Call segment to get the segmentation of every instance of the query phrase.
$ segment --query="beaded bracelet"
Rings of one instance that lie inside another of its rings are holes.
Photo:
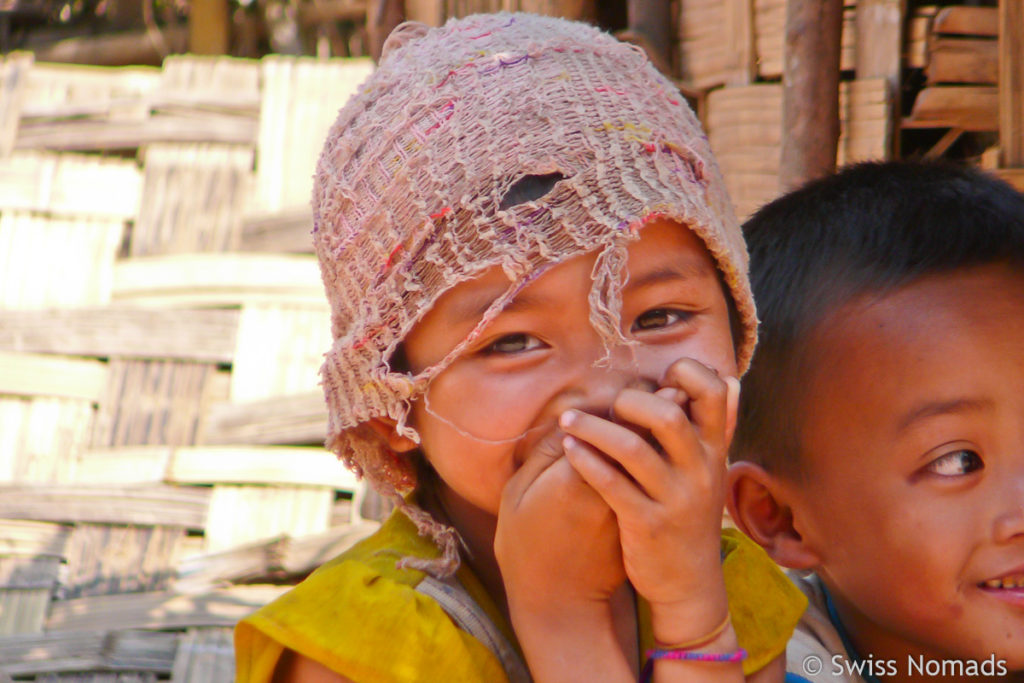
[[[693,661],[727,663],[741,662],[747,658],[746,649],[740,648],[732,652],[716,653],[698,652],[682,649],[654,649],[647,651],[647,661],[641,673],[640,683],[648,683],[652,679],[654,662],[659,659]]]

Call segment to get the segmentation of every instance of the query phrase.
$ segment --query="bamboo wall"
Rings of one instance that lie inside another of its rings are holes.
[[[309,236],[311,171],[327,128],[348,96],[373,68],[368,60],[169,58],[161,68],[94,68],[35,63],[30,55],[12,55],[0,62],[0,679],[62,681],[229,681],[233,676],[230,630],[236,620],[282,592],[293,581],[374,528],[352,513],[355,479],[321,446],[327,421],[316,370],[329,343],[328,313]]]

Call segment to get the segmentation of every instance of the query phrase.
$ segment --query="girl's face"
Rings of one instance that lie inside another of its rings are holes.
[[[496,517],[503,487],[533,448],[562,449],[557,417],[570,407],[607,417],[616,394],[628,385],[659,383],[670,364],[683,357],[694,358],[730,377],[737,373],[728,306],[714,262],[699,237],[674,221],[659,219],[649,222],[628,249],[627,278],[622,290],[621,322],[623,335],[637,343],[612,347],[609,363],[597,363],[607,354],[602,338],[591,325],[589,300],[596,252],[577,256],[551,268],[528,285],[429,386],[424,396],[415,402],[409,419],[421,436],[421,451],[439,476],[439,496],[448,509],[472,510],[483,520]],[[445,293],[405,339],[405,353],[414,374],[438,362],[471,332],[490,303],[506,292],[511,283],[498,266],[476,279],[461,283]]]

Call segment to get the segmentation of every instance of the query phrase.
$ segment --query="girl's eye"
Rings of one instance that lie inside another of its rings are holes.
[[[929,463],[927,469],[936,474],[949,477],[960,476],[982,469],[984,465],[979,455],[973,451],[967,450],[959,450],[944,455]]]
[[[503,335],[493,342],[484,349],[485,353],[492,354],[509,354],[520,353],[542,347],[542,342],[535,337],[522,333]]]
[[[647,311],[638,316],[632,327],[632,332],[660,329],[688,319],[692,317],[692,313],[665,308],[659,308]]]

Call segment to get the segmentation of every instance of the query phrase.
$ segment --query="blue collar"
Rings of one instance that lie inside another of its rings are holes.
[[[854,647],[850,639],[837,614],[834,604],[828,591],[823,583],[821,583],[821,588],[825,598],[826,607],[829,618],[833,626],[838,633],[849,658],[854,665],[860,664],[864,661]],[[868,673],[866,666],[858,667],[861,677],[868,683],[881,683],[877,677]]]

